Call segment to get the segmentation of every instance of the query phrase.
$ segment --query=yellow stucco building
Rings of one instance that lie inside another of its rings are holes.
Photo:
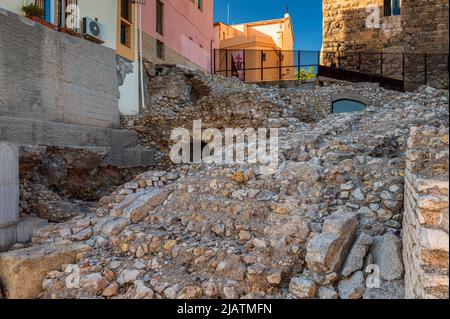
[[[214,34],[215,52],[214,56],[215,73],[226,76],[237,76],[242,80],[248,82],[270,81],[291,79],[295,79],[295,67],[294,36],[291,16],[287,12],[283,18],[235,25],[229,25],[222,23],[215,23],[214,28]]]

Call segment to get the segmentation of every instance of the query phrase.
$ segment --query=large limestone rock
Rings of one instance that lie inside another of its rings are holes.
[[[20,250],[12,251],[0,254],[0,281],[6,298],[11,299],[30,299],[37,298],[42,289],[42,281],[49,271],[60,270],[61,266],[65,264],[72,264],[76,262],[77,254],[87,252],[91,249],[89,246],[81,244],[73,244],[69,242],[61,242],[57,244],[50,244],[32,247]]]
[[[131,223],[137,223],[141,221],[147,217],[149,213],[164,202],[167,198],[170,192],[167,190],[155,188],[150,188],[148,189],[137,193],[133,193],[127,196],[123,202],[118,205],[112,210],[111,215],[118,217],[122,217],[131,221]]]
[[[396,280],[398,281],[386,282],[381,282],[379,288],[369,288],[364,292],[363,299],[405,299],[405,289],[403,280]]]
[[[363,296],[365,289],[365,285],[364,276],[361,270],[353,274],[350,278],[340,281],[338,287],[339,294],[341,299],[359,299]]]
[[[305,277],[301,276],[302,277],[298,277],[292,278],[292,279],[289,285],[289,292],[297,298],[302,299],[314,298],[316,291],[316,287],[315,282]]]
[[[316,236],[308,243],[307,250],[306,261],[309,269],[318,272],[335,272],[340,268],[348,252],[350,246],[353,242],[357,225],[357,219],[355,214],[343,211],[338,211],[325,220],[322,233]]]
[[[344,277],[348,277],[354,272],[363,268],[364,258],[368,250],[373,241],[372,237],[364,233],[362,233],[358,238],[353,246],[345,263],[341,272]]]
[[[382,280],[392,281],[401,278],[403,274],[404,268],[402,260],[402,244],[401,239],[392,233],[387,233],[382,236],[378,236],[374,237],[374,242],[372,248],[372,254],[374,258],[374,262],[380,269],[380,275]]]

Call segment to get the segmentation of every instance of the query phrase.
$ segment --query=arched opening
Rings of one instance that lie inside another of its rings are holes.
[[[364,103],[356,100],[350,99],[338,99],[340,100],[335,100],[332,104],[332,113],[341,113],[354,112],[364,111],[367,105]]]

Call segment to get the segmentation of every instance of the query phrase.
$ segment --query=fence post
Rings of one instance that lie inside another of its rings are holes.
[[[246,80],[246,51],[244,48],[243,53],[243,79],[245,83]]]
[[[228,77],[228,49],[225,49],[225,53],[226,55],[225,59],[226,65],[225,71],[226,73],[225,77]]]
[[[279,80],[283,79],[282,78],[282,55],[283,57],[281,50],[279,50],[278,53],[279,64],[279,68],[278,72]]]
[[[361,66],[362,58],[362,54],[360,51],[358,54],[358,72],[361,73]]]
[[[213,60],[213,64],[211,68],[212,70],[212,74],[216,74],[216,69],[215,71],[216,65],[216,50],[218,49],[213,49],[213,56],[214,54]]]
[[[362,52],[358,52],[358,76],[360,81],[361,79],[361,75],[362,71],[361,73],[362,69],[361,71],[362,59]]]
[[[264,58],[263,60],[264,54],[264,50],[261,50],[260,61],[261,59],[260,67],[261,65],[261,81],[265,80],[264,79],[264,71],[263,64],[264,60],[263,62]]]
[[[301,52],[302,51],[298,50],[298,68],[297,66],[298,72],[297,70],[298,74],[297,80],[300,80],[301,64]]]
[[[321,52],[320,49],[317,53],[317,60],[318,58],[317,63],[317,72],[318,74],[319,65],[320,67],[321,56]]]
[[[383,82],[383,62],[384,64],[383,57],[383,53],[382,51],[380,55],[381,57],[380,66],[381,64],[380,73],[380,84],[384,83]]]
[[[383,56],[383,52],[380,53],[381,58],[380,63],[381,66],[380,71],[380,76],[383,77],[383,65],[384,61]]]
[[[402,77],[404,83],[405,81],[405,53],[403,53],[402,56]]]
[[[426,85],[428,81],[427,76],[427,54],[424,54],[424,84]]]

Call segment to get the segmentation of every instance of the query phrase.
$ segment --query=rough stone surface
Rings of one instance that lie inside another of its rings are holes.
[[[449,279],[448,274],[449,248],[449,208],[448,161],[449,147],[448,128],[418,127],[413,127],[408,141],[409,149],[407,155],[405,197],[405,211],[403,221],[403,244],[404,248],[403,259],[405,266],[405,280],[406,298],[448,298]]]
[[[363,268],[364,258],[368,250],[373,241],[369,235],[362,233],[357,239],[351,250],[343,267],[341,273],[344,277],[348,277],[354,272]]]
[[[160,144],[162,154],[170,141],[164,130],[170,131],[174,125],[191,125],[190,121],[200,113],[205,127],[279,127],[279,166],[270,174],[262,174],[260,166],[254,164],[220,165],[204,163],[167,166],[165,170],[152,170],[138,175],[99,200],[95,210],[62,223],[49,225],[37,231],[33,239],[34,244],[72,240],[87,244],[94,249],[76,262],[83,276],[91,274],[95,284],[80,289],[66,289],[64,283],[70,274],[49,272],[42,283],[44,290],[42,298],[180,298],[297,298],[293,291],[310,298],[335,297],[334,290],[343,298],[362,298],[365,288],[366,266],[375,264],[373,253],[365,253],[363,267],[346,277],[340,272],[361,232],[372,238],[396,237],[395,245],[384,246],[402,248],[397,243],[402,234],[402,227],[407,141],[411,126],[426,122],[435,127],[448,127],[448,92],[425,87],[406,93],[391,92],[371,85],[329,85],[313,90],[262,88],[219,77],[205,77],[194,72],[173,68],[175,75],[154,76],[159,86],[153,105],[155,117],[150,112],[141,119],[127,119],[127,126],[141,132],[140,143]],[[368,106],[364,111],[344,114],[330,114],[330,100],[345,91],[367,96]],[[136,215],[124,213],[128,206],[140,211],[152,199],[146,195],[156,190],[163,197]],[[401,295],[403,275],[392,284],[392,292]],[[186,82],[193,86],[195,94],[179,95]],[[382,264],[390,265],[383,258],[395,250],[379,248]],[[358,188],[363,196],[351,196]],[[152,130],[157,124],[162,130]],[[353,268],[359,268],[359,258]],[[133,274],[125,279],[124,273]],[[431,153],[438,158],[440,153]]]
[[[19,163],[18,146],[12,144],[0,142],[0,250],[6,248],[15,242],[17,238],[16,224],[19,220]]]
[[[337,212],[325,219],[322,233],[313,238],[309,243],[307,249],[306,261],[309,269],[317,271],[329,272],[333,272],[339,269],[346,255],[354,237],[357,224],[357,218],[353,213],[345,212]]]
[[[316,286],[314,282],[313,281],[303,277],[295,277],[297,278],[292,278],[292,279],[289,285],[289,290],[291,294],[300,299],[305,299],[312,298],[315,296],[316,290]]]
[[[399,281],[394,281],[390,282],[386,281],[382,281],[380,284],[380,288],[367,288],[364,293],[363,299],[381,299],[385,300],[390,299],[405,299],[405,288],[404,284],[401,280]]]
[[[324,54],[322,63],[330,65],[332,60],[343,63],[346,69],[358,70],[359,60],[358,52],[362,52],[362,71],[368,73],[379,74],[381,58],[384,62],[383,75],[396,79],[402,79],[403,53],[405,53],[405,76],[408,81],[420,83],[424,83],[425,79],[424,73],[425,69],[424,55],[416,55],[426,53],[430,55],[427,64],[427,77],[428,83],[443,83],[437,86],[448,87],[448,79],[447,60],[449,41],[449,3],[445,0],[421,1],[405,1],[401,3],[401,15],[384,15],[384,0],[369,0],[365,1],[349,0],[325,0],[323,4],[324,23],[323,32],[323,51],[328,53]],[[376,54],[367,54],[363,52],[382,52],[390,53],[383,56]]]
[[[62,265],[74,263],[78,254],[88,252],[91,247],[82,244],[61,243],[57,245],[52,244],[32,247],[0,254],[0,281],[6,298],[11,299],[30,299],[37,298],[42,290],[42,282],[48,272],[56,270],[61,270]]]
[[[359,299],[363,296],[365,289],[365,284],[363,272],[359,271],[356,272],[350,277],[339,282],[338,288],[339,294],[341,299]]]
[[[401,239],[392,233],[387,233],[382,236],[378,236],[374,237],[373,244],[371,252],[374,258],[374,264],[380,268],[380,273],[381,279],[389,281],[395,280],[401,278],[403,274],[404,268],[402,260],[402,244]]]

